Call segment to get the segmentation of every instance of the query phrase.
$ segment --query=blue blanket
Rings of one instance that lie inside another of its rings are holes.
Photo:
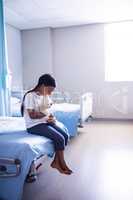
[[[25,179],[27,175],[32,162],[34,158],[38,157],[43,154],[53,155],[54,150],[52,142],[52,141],[46,138],[29,134],[25,131],[21,131],[17,132],[13,132],[2,134],[0,134],[0,157],[3,158],[13,158],[13,159],[17,158],[21,160],[21,166],[22,164],[21,173],[18,177],[8,178],[0,178],[0,199],[2,198],[8,200],[19,200],[22,198],[23,186]]]
[[[77,113],[75,112],[70,112],[56,111],[54,114],[57,119],[58,120],[63,123],[66,127],[70,136],[76,136],[77,134],[77,127],[79,118],[78,111]]]
[[[64,103],[60,103],[62,104],[53,104],[52,108],[51,109],[51,110],[54,114],[58,121],[62,122],[66,127],[68,130],[68,134],[69,132],[70,136],[76,136],[77,134],[77,127],[80,116],[80,106],[76,104]]]

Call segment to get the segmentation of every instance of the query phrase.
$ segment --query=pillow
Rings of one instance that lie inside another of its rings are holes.
[[[71,100],[70,96],[68,92],[64,92],[56,91],[57,92],[53,92],[52,95],[52,99],[54,103],[66,103],[67,102],[68,104]]]
[[[64,101],[64,97],[61,92],[53,92],[51,97],[53,102],[56,103],[63,103]]]

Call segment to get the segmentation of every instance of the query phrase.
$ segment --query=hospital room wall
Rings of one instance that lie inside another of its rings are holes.
[[[133,106],[132,102],[133,96],[133,82],[111,82],[105,81],[105,53],[106,49],[105,38],[104,24],[89,24],[91,25],[78,26],[66,28],[57,28],[53,30],[53,59],[54,67],[53,65],[54,72],[59,84],[60,88],[70,91],[77,91],[81,93],[88,91],[93,92],[93,116],[99,118],[112,118],[133,119]]]
[[[59,83],[59,87],[70,90],[80,92],[84,92],[89,90],[93,91],[98,88],[104,77],[104,67],[103,69],[104,61],[103,38],[103,26],[99,25],[87,25],[85,26],[78,26],[66,28],[58,28],[53,30],[53,53],[54,73],[57,78]],[[94,83],[95,80],[95,85]]]
[[[49,28],[43,28],[39,29],[24,30],[20,33],[22,33],[22,41],[23,47],[22,45],[23,59],[23,75],[24,85],[24,89],[29,89],[34,86],[37,82],[39,76],[45,73],[51,73],[53,72],[52,67],[52,46],[51,29]]]
[[[79,26],[64,28],[58,28],[53,30],[53,54],[54,72],[57,79],[59,83],[59,87],[65,90],[76,92],[83,93],[88,91],[93,93],[94,98],[93,107],[93,116],[96,116],[97,113],[101,113],[97,100],[97,95],[100,90],[102,90],[104,78],[104,25],[92,24],[94,25],[89,25]]]
[[[53,73],[57,80],[58,84],[58,88],[68,91],[72,91],[82,93],[88,91],[93,92],[93,116],[99,118],[120,118],[124,119],[133,118],[132,90],[133,86],[132,82],[105,82],[105,53],[104,24],[91,24],[93,25],[76,26],[65,28],[56,28],[52,29],[48,28],[32,30],[22,31],[23,52],[24,68],[24,86],[27,90],[36,80],[38,76],[42,73],[48,72]]]
[[[23,78],[22,73],[23,75],[22,62],[22,48],[21,33],[18,29],[10,25],[6,24],[5,30],[6,30],[7,45],[8,61],[9,68],[12,76],[12,80],[11,89],[15,91],[19,91],[22,90],[23,86]]]
[[[46,28],[27,30],[22,31],[22,39],[23,59],[23,63],[24,77],[23,75],[24,83],[24,89],[28,89],[34,85],[38,78],[40,74],[48,72],[53,73],[57,81],[57,87],[62,90],[78,92],[82,93],[87,91],[96,92],[101,87],[101,83],[104,78],[104,66],[103,37],[103,26],[95,25],[87,25],[85,26],[78,26],[66,28],[60,28],[54,29]]]

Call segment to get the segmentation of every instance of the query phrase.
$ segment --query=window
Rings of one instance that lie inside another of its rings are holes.
[[[109,24],[105,25],[105,72],[105,81],[133,81],[133,22],[120,22],[122,23],[117,23]]]

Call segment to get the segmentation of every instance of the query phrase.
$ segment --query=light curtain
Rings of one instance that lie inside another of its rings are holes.
[[[9,79],[8,67],[7,60],[6,46],[5,31],[4,13],[3,0],[0,0],[0,116],[9,116],[10,114],[10,94],[9,96],[10,91]]]

